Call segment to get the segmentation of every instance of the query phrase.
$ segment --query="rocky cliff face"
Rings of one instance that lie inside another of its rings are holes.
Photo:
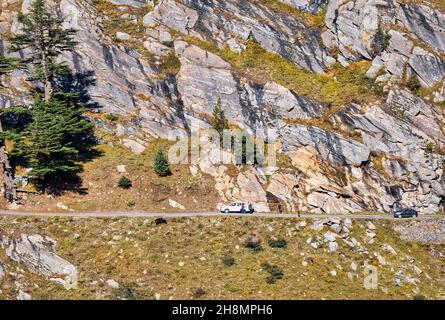
[[[236,173],[212,161],[211,145],[192,169],[212,175],[222,202],[241,198],[255,202],[259,210],[270,210],[279,200],[290,209],[332,213],[374,210],[388,211],[400,206],[414,207],[424,213],[443,211],[445,200],[444,150],[445,42],[445,15],[440,7],[418,1],[381,0],[282,1],[212,0],[110,1],[61,0],[59,5],[69,24],[78,30],[79,45],[75,54],[66,57],[78,74],[95,78],[84,90],[97,107],[96,112],[119,114],[123,120],[115,124],[96,119],[98,128],[121,137],[124,144],[137,153],[143,151],[153,137],[168,139],[187,136],[197,127],[208,128],[212,111],[219,98],[231,125],[255,133],[276,129],[278,138],[279,166],[266,172],[260,167],[237,168]],[[245,51],[250,41],[255,41],[259,47],[286,59],[305,72],[313,73],[315,77],[329,77],[333,68],[340,64],[348,71],[359,61],[369,61],[368,76],[385,88],[381,96],[369,103],[334,106],[310,98],[286,87],[283,83],[255,75],[255,61],[243,73],[218,52],[225,52],[235,56]],[[6,35],[19,29],[17,11],[25,11],[30,1],[2,0],[2,12],[0,17],[1,49],[6,52],[7,45]],[[2,106],[29,101],[25,95],[26,74],[17,70],[8,80],[6,89],[0,92]],[[175,71],[166,73],[168,57],[174,57],[180,61]],[[416,78],[422,88],[411,91],[408,82]]]
[[[443,78],[445,74],[445,64],[443,58],[445,47],[445,39],[443,32],[445,21],[445,17],[442,12],[427,5],[415,2],[411,3],[384,0],[370,1],[365,0],[361,1],[330,1],[327,8],[326,23],[328,30],[323,33],[324,44],[330,47],[338,47],[340,52],[338,57],[346,66],[348,60],[363,59],[373,60],[373,67],[368,71],[368,75],[376,75],[382,71],[377,80],[397,82],[411,74],[417,75],[425,87],[436,87],[437,101],[443,101],[444,88],[443,83]]]

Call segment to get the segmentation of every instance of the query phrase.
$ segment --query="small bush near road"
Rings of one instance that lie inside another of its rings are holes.
[[[134,289],[127,285],[120,283],[118,288],[113,289],[113,299],[126,300],[135,300],[142,299],[143,297],[138,291]]]
[[[287,242],[286,240],[282,238],[277,238],[279,239],[270,239],[268,243],[270,247],[275,248],[286,248],[287,246]]]
[[[123,176],[119,179],[118,184],[119,188],[128,189],[132,187],[132,182],[128,177],[124,176]]]
[[[171,171],[170,164],[167,156],[163,150],[162,149],[158,149],[155,155],[153,166],[156,173],[161,177],[163,177],[168,176],[172,174]]]
[[[227,255],[222,258],[223,265],[226,267],[230,267],[234,265],[235,265],[235,259],[231,256]]]

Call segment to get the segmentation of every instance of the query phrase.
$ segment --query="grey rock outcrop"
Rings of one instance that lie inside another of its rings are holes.
[[[445,17],[444,13],[438,10],[424,4],[409,3],[409,4],[401,3],[398,12],[400,15],[402,24],[406,27],[420,39],[439,52],[445,52],[445,38],[443,35],[443,31],[445,27]]]
[[[146,6],[149,4],[153,5],[153,1],[151,0],[106,0],[116,5],[123,5],[130,6],[138,8],[141,8]]]
[[[330,47],[338,47],[340,51],[338,59],[342,64],[362,58],[373,60],[373,65],[367,74],[371,76],[377,76],[382,69],[387,73],[379,76],[377,80],[384,81],[388,80],[397,82],[406,81],[412,72],[418,77],[424,87],[433,87],[439,84],[443,84],[437,89],[438,94],[443,95],[444,91],[445,62],[443,57],[445,42],[443,34],[445,26],[445,14],[438,10],[422,4],[406,3],[396,0],[368,0],[350,1],[336,0],[329,2],[326,17],[326,23],[328,30],[323,35],[324,44]],[[413,42],[421,40],[423,47],[414,47]]]
[[[0,234],[0,245],[4,250],[8,258],[29,268],[33,271],[48,277],[52,281],[60,283],[67,289],[77,288],[77,283],[78,275],[76,267],[56,254],[55,249],[56,244],[54,240],[48,237],[43,237],[40,235],[27,235],[23,234],[18,238],[10,238],[3,234]]]
[[[326,131],[316,127],[308,127],[300,125],[293,126],[287,125],[281,129],[281,133],[283,146],[282,148],[284,152],[291,152],[302,146],[308,146],[313,147],[317,150],[318,154],[322,159],[338,165],[358,165],[368,160],[370,151],[368,147],[354,140],[342,136],[338,134]]]
[[[415,47],[412,54],[409,59],[409,64],[414,71],[419,77],[424,85],[427,87],[432,87],[436,84],[443,80],[445,76],[445,60],[442,59],[432,54],[421,48]]]
[[[321,9],[321,8],[325,7],[328,2],[328,0],[278,0],[293,7],[301,10],[309,12],[314,13]]]

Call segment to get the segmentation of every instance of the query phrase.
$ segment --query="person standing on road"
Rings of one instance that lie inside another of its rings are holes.
[[[248,207],[250,215],[251,213],[252,215],[254,211],[253,204],[250,202]]]
[[[282,207],[280,203],[278,206],[278,211],[281,215],[283,212]]]
[[[241,206],[241,213],[245,213],[246,209],[245,211],[245,203],[242,203]]]

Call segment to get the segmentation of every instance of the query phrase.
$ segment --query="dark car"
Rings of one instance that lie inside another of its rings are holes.
[[[418,211],[417,211],[414,209],[401,209],[394,212],[394,217],[397,218],[409,218],[418,217]]]

